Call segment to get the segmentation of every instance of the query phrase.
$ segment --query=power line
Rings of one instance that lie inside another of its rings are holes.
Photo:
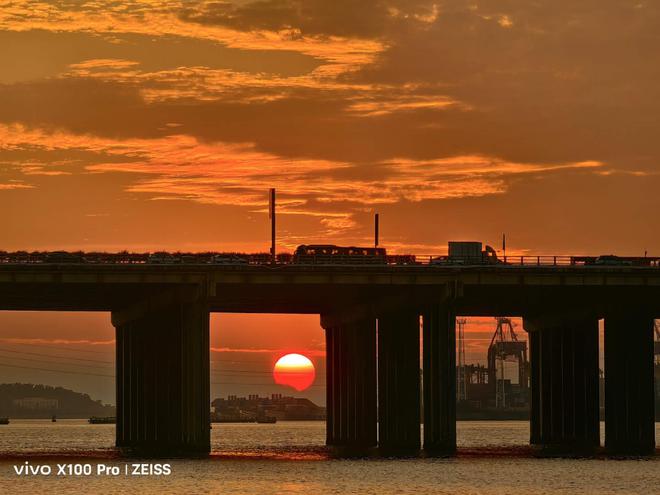
[[[221,375],[225,375],[242,374],[251,375],[255,376],[272,375],[272,373],[268,371],[261,371],[239,370],[225,370],[211,369],[210,372],[212,374]],[[12,357],[9,359],[32,362],[40,363],[44,363],[43,360],[20,357]],[[71,366],[76,366],[88,368],[96,368],[90,365],[70,363]],[[50,364],[61,365],[66,363],[52,362],[45,362],[45,364]],[[77,373],[79,370],[68,370],[67,372],[73,373]],[[317,376],[324,375],[319,373]]]
[[[79,358],[67,356],[62,356],[40,353],[24,351],[18,351],[10,349],[0,348],[0,352],[16,354],[36,356],[52,358],[68,360],[74,360],[94,363],[115,365],[114,361],[95,360],[93,359]],[[271,375],[271,371],[248,370],[240,369],[216,369],[213,372],[226,373],[264,374]],[[211,364],[228,364],[224,361],[210,360]],[[40,361],[16,357],[15,359],[42,362]],[[64,363],[54,362],[53,364],[66,364]],[[317,372],[318,375],[323,375],[324,373]],[[71,363],[76,366],[84,366],[82,365],[76,365]]]
[[[0,367],[5,367],[31,370],[49,372],[71,374],[86,376],[95,376],[115,379],[115,375],[107,375],[94,373],[62,370],[57,370],[45,368],[14,365],[0,363]],[[210,382],[211,385],[226,385],[249,386],[268,386],[279,385],[275,383],[233,382]],[[323,387],[326,385],[320,384],[313,384],[309,387]]]
[[[115,375],[108,375],[77,371],[56,370],[44,368],[23,366],[17,365],[12,365],[0,363],[0,367],[6,367],[33,370],[50,372],[71,374],[80,375],[92,376],[96,376],[110,378],[115,378]]]
[[[69,347],[63,347],[57,344],[49,345],[36,344],[24,342],[12,342],[5,339],[0,339],[0,342],[11,345],[26,345],[32,347],[38,347],[53,350],[60,350],[78,352],[83,352],[101,354],[107,354],[109,351],[114,353],[114,344],[111,350],[107,351],[103,351],[88,349],[77,349]],[[91,345],[89,344],[80,344],[83,345]]]
[[[80,358],[70,356],[66,356],[25,351],[19,351],[12,349],[0,348],[0,352],[23,355],[43,357],[52,359],[67,360],[71,360],[108,365],[113,365],[115,361],[108,361],[96,359]],[[109,375],[80,370],[67,370],[28,366],[24,366],[16,364],[2,364],[2,366],[20,369],[80,375],[85,376],[96,376],[110,378],[114,378],[114,375]],[[239,369],[216,369],[210,369],[211,374],[216,375],[249,375],[256,376],[271,375],[272,371],[266,371]],[[254,382],[213,382],[214,385],[265,386],[272,386],[274,383]],[[248,363],[252,364],[257,361],[223,361],[211,360],[211,364]],[[30,358],[13,356],[12,359],[31,362],[44,363],[44,361]],[[72,366],[84,368],[89,368],[94,366],[84,364],[68,363]],[[40,345],[28,344],[24,344],[33,347],[52,349],[54,347]],[[44,364],[64,365],[65,363],[51,361]],[[325,373],[316,373],[316,376],[323,376]],[[67,350],[78,351],[78,349],[66,348]],[[56,349],[65,349],[59,347]]]
[[[48,345],[31,343],[29,342],[16,342],[6,339],[0,338],[0,344],[9,345],[26,346],[59,351],[58,350],[73,352],[82,352],[100,354],[114,354],[116,345],[113,341],[112,346],[109,342],[107,345],[113,347],[105,351],[86,349],[81,349],[63,346],[56,344]],[[256,359],[252,360],[242,359],[240,360],[232,359],[223,362],[239,363],[242,364],[252,364],[261,362],[265,360]],[[209,349],[209,352],[214,354],[229,353],[244,353],[243,351],[237,350],[217,350]],[[269,352],[264,352],[265,355],[277,354],[285,352],[285,351],[276,350],[271,353]],[[82,345],[91,345],[89,344],[79,344]]]
[[[115,350],[115,346],[113,342],[112,349],[108,349],[107,351],[103,351],[87,349],[78,349],[70,347],[64,347],[57,344],[50,345],[36,344],[25,342],[13,342],[0,338],[0,343],[4,343],[6,345],[17,345],[42,348],[52,350],[60,350],[74,352],[83,352],[101,354],[114,354]],[[232,359],[230,360],[222,361],[223,363],[250,364],[259,363],[263,361],[258,359],[252,360],[238,360]],[[243,351],[222,350],[222,351],[210,349],[210,353],[240,353]],[[273,351],[272,354],[277,354],[284,351]],[[80,344],[83,345],[90,345],[88,344]]]
[[[99,376],[114,377],[114,375],[102,375],[97,373],[93,373],[83,370],[58,370],[35,367],[22,366],[20,365],[3,363],[2,366],[19,368],[24,369],[31,369],[43,371],[62,372],[62,373]],[[210,373],[214,375],[222,375],[243,374],[260,376],[265,375],[271,375],[271,372],[267,371],[237,370],[225,370],[211,369]],[[42,360],[19,357],[12,357],[9,359],[39,363],[43,363]],[[248,382],[228,382],[225,384],[234,384],[238,385],[243,384],[248,385],[254,383]],[[72,366],[76,366],[88,368],[91,367],[90,365],[78,364],[71,363]],[[53,362],[48,362],[45,364],[51,364],[60,365],[65,363]],[[265,383],[259,382],[258,385],[269,385],[273,383]],[[315,376],[323,376],[323,373],[315,373]]]
[[[272,371],[246,370],[220,369],[211,369],[211,373],[224,375],[226,374],[233,375],[231,374],[263,375],[272,375]],[[5,352],[12,352],[20,354],[34,355],[38,356],[59,358],[62,359],[75,359],[73,358],[69,358],[49,355],[38,353],[32,353],[26,352],[5,350],[0,348],[0,353]],[[44,360],[33,359],[22,357],[12,357],[9,358],[23,361],[27,361],[31,362],[44,363]],[[114,364],[114,362],[89,360],[90,359],[79,359],[88,362],[94,362],[108,364]],[[82,364],[68,363],[73,366],[84,367],[90,367],[95,368],[94,366]],[[67,363],[54,362],[46,362],[46,364],[51,364],[62,365]],[[314,372],[318,376],[324,376],[326,373]]]
[[[44,364],[48,364],[63,365],[67,363],[54,362],[50,362],[42,360],[22,357],[15,357],[11,356],[13,357],[8,357],[8,359],[13,359],[23,361],[35,362]],[[73,363],[68,363],[70,366],[74,366],[90,368],[98,368],[98,367],[90,365],[79,364]]]
[[[90,359],[71,357],[73,356],[63,356],[40,353],[37,353],[25,351],[18,351],[4,348],[0,348],[0,352],[14,353],[19,354],[31,355],[49,357],[70,360],[82,361],[89,362],[109,364],[114,364],[114,361],[107,361]]]

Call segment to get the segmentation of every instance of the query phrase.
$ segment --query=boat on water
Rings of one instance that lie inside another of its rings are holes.
[[[213,423],[252,423],[256,420],[254,418],[244,417],[219,417],[221,418],[216,418],[211,421]]]
[[[273,424],[277,422],[277,418],[274,416],[261,416],[256,418],[256,423],[271,424]]]
[[[0,417],[0,425],[6,425],[10,422],[8,417]]]
[[[255,417],[253,416],[251,417],[230,417],[214,418],[211,423],[266,423],[272,424],[277,422],[277,418],[273,416],[259,416]]]
[[[116,424],[116,417],[96,417],[94,416],[89,418],[88,422],[90,423],[88,424]]]

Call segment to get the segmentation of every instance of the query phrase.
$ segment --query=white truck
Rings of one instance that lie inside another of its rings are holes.
[[[431,264],[436,264],[451,265],[455,264],[466,265],[474,265],[493,264],[502,263],[498,260],[496,252],[491,246],[487,245],[484,248],[482,243],[477,241],[448,241],[448,255],[444,257],[435,258],[431,260]]]

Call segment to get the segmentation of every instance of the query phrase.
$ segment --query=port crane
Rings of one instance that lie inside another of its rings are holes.
[[[511,319],[506,317],[495,317],[497,325],[488,349],[488,369],[489,383],[495,388],[495,404],[497,408],[507,408],[506,387],[504,372],[504,362],[514,359],[518,365],[518,383],[520,390],[524,392],[528,389],[528,377],[529,367],[527,353],[527,342],[518,339]]]

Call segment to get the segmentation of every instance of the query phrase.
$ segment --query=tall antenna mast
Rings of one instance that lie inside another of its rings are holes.
[[[505,261],[506,259],[506,235],[507,234],[503,233],[502,238],[502,245],[503,257]]]
[[[274,264],[276,263],[276,192],[275,188],[270,188],[269,195],[269,217],[271,221],[271,246],[270,250],[271,256],[271,263]]]

